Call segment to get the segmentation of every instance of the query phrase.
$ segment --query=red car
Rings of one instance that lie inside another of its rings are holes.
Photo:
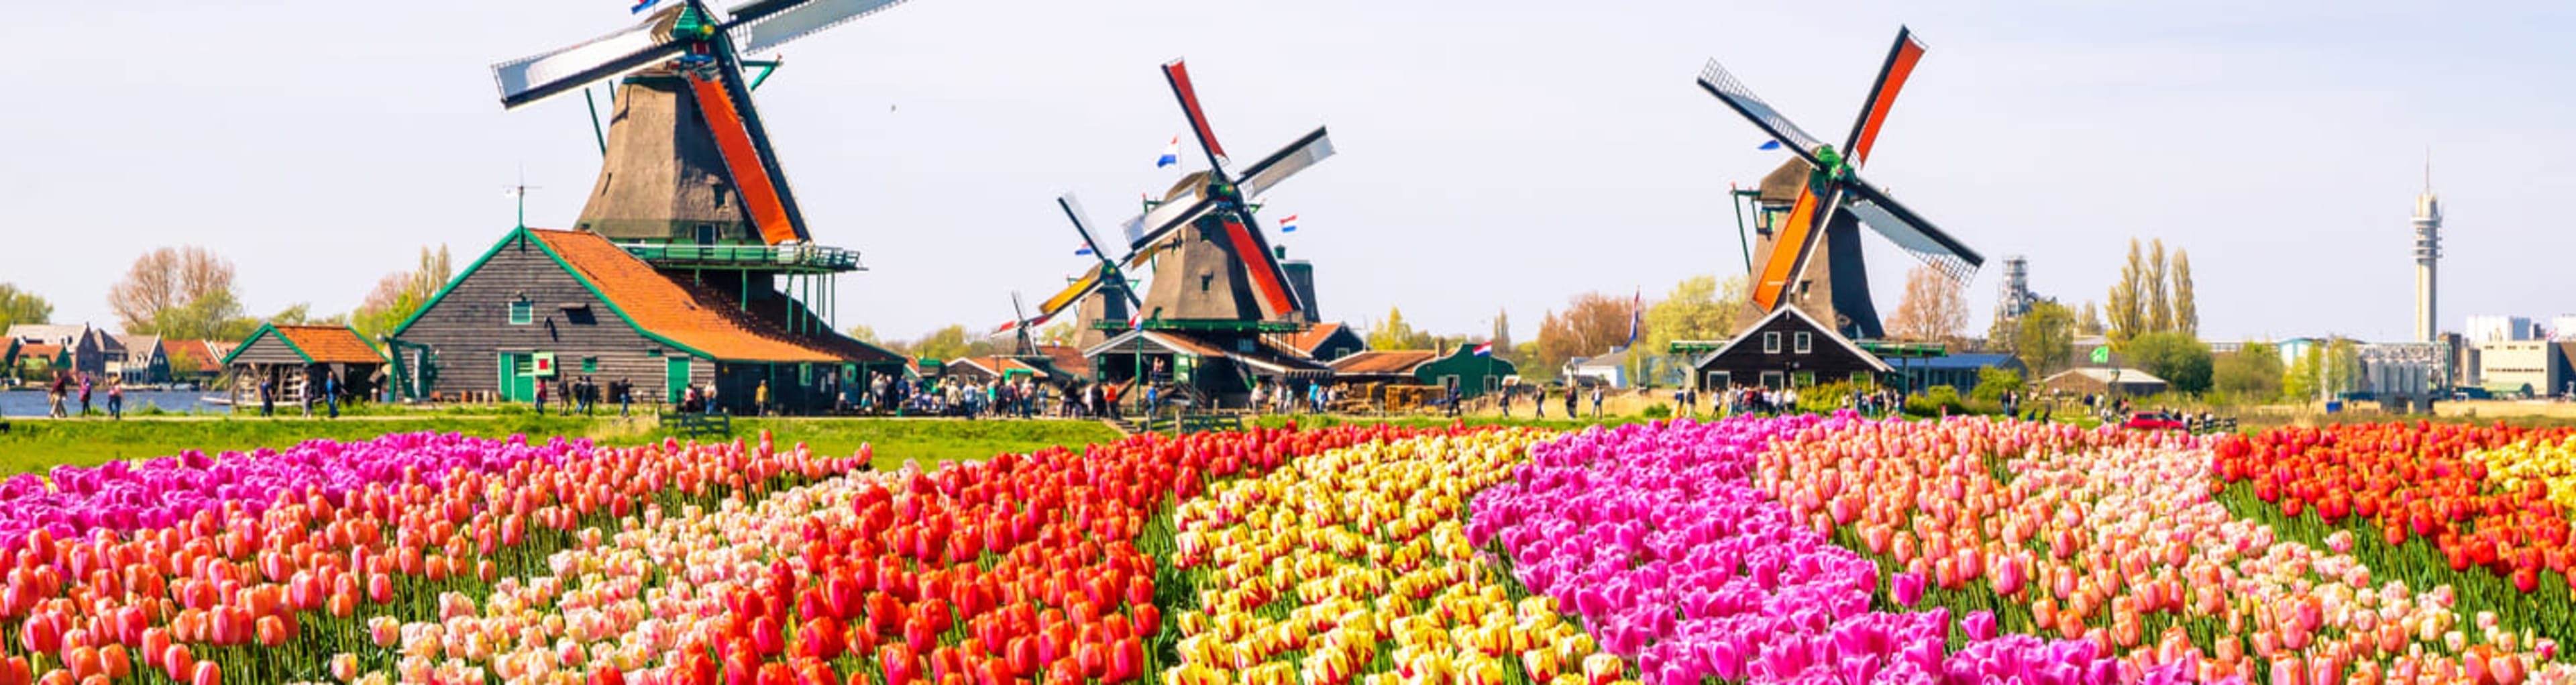
[[[2184,430],[2188,427],[2182,420],[2161,412],[2146,411],[2133,413],[2122,425],[2126,428],[2141,430]]]

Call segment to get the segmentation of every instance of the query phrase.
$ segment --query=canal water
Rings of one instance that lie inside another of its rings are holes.
[[[200,402],[201,397],[209,393],[194,391],[144,391],[128,390],[125,394],[125,409],[130,415],[148,405],[157,406],[166,411],[178,412],[199,411],[223,413],[228,407]],[[0,391],[0,416],[15,417],[43,417],[49,413],[49,398],[47,393],[39,391]],[[106,392],[94,388],[92,395],[92,409],[102,412],[106,410]],[[77,392],[66,398],[67,411],[78,411]]]

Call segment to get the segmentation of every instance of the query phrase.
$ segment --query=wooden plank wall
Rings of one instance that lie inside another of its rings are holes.
[[[642,335],[531,240],[513,239],[426,311],[396,339],[433,349],[439,368],[432,391],[453,399],[460,393],[490,393],[499,391],[501,353],[553,352],[560,377],[581,375],[582,357],[597,357],[598,370],[589,374],[602,387],[620,378],[634,383],[639,403],[661,397],[665,382],[665,356],[687,354]],[[523,299],[532,303],[533,321],[523,325],[509,324],[510,304]],[[713,367],[706,359],[693,359],[691,383],[706,383]],[[587,313],[562,307],[567,304],[587,305]]]

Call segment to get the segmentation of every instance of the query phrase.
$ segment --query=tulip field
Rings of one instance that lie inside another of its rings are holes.
[[[1846,414],[1668,421],[1562,432],[1520,428],[1349,425],[1135,438],[872,471],[873,451],[831,456],[771,439],[608,448],[583,441],[421,433],[53,469],[0,483],[0,685],[123,683],[515,683],[725,685],[1410,685],[1669,685],[1711,683],[2450,685],[2576,684],[2557,649],[2576,634],[2569,570],[2576,489],[2576,432],[2391,423],[2203,437],[1976,418],[1874,421]]]

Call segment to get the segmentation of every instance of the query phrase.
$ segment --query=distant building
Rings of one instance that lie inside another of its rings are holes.
[[[118,334],[110,336],[118,342],[122,352],[116,372],[127,384],[154,384],[170,382],[170,369],[161,337],[156,335],[134,335]]]
[[[2437,265],[2441,256],[2440,241],[2442,213],[2438,197],[2430,191],[2428,166],[2427,188],[2416,200],[2412,224],[2414,231],[2413,255],[2416,266],[2416,286],[2413,328],[2415,342],[2433,342],[2438,334],[2437,289]]]
[[[1905,360],[1896,364],[1896,374],[1908,381],[1903,387],[1926,389],[1936,386],[1949,386],[1964,394],[1975,390],[1982,383],[1982,372],[1987,369],[1996,369],[2020,374],[2026,371],[2024,364],[2014,355],[1991,353],[1969,353]]]
[[[2566,345],[2544,340],[2519,339],[2508,341],[2497,341],[2478,345],[2479,385],[2494,394],[2534,397],[2556,396],[2567,393]]]
[[[87,325],[17,324],[9,327],[5,335],[24,344],[58,346],[62,348],[61,361],[53,368],[96,377],[111,374],[111,362],[115,368],[122,368],[122,347],[105,331]]]
[[[1622,347],[1600,356],[1570,359],[1560,375],[1569,384],[1587,381],[1606,385],[1612,388],[1627,388],[1631,383],[1627,370],[1630,349]]]
[[[1366,341],[1343,323],[1321,323],[1313,326],[1304,331],[1279,337],[1279,344],[1318,361],[1328,362],[1368,349]]]
[[[2130,368],[2080,368],[2057,373],[2040,382],[2044,389],[2069,395],[2106,394],[2137,396],[2151,395],[2163,392],[2169,387],[2167,381],[2142,370]]]
[[[2534,338],[2534,326],[2531,318],[2520,316],[2498,315],[2476,315],[2467,317],[2464,334],[2471,343],[2480,344],[2486,343],[2530,340]]]

